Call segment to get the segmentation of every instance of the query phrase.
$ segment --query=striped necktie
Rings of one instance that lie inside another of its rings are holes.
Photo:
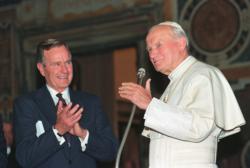
[[[56,95],[58,98],[59,99],[56,106],[57,108],[60,100],[61,101],[63,105],[64,108],[65,106],[66,108],[67,104],[65,100],[62,96],[62,93],[57,93]],[[68,148],[69,147],[71,146],[70,139],[70,134],[69,133],[65,133],[64,136],[68,144]]]
[[[58,98],[59,99],[56,106],[58,106],[59,101],[61,101],[63,103],[63,107],[67,106],[65,99],[62,97],[62,93],[57,93],[56,95]]]

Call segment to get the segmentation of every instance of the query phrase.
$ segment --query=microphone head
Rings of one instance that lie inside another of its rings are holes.
[[[144,77],[146,74],[146,72],[144,68],[139,68],[137,74],[138,78],[140,79],[144,78]]]

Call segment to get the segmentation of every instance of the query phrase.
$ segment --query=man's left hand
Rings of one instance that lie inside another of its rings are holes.
[[[78,122],[74,124],[73,128],[71,128],[69,132],[70,132],[70,134],[77,136],[84,139],[85,138],[87,134],[87,130],[83,128],[81,128]]]

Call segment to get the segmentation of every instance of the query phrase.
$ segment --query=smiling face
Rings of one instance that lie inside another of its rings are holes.
[[[186,45],[186,41],[185,37],[178,37],[174,35],[172,29],[168,26],[164,26],[160,25],[162,26],[156,26],[151,29],[148,34],[146,39],[147,49],[149,53],[149,57],[156,71],[160,72],[164,74],[168,75],[184,60],[187,56]]]
[[[60,46],[54,47],[48,50],[44,50],[43,53],[43,62],[41,63],[37,63],[37,67],[41,75],[44,76],[48,85],[59,92],[61,92],[67,88],[70,84],[72,80],[73,76],[73,68],[72,64],[71,55],[64,45]]]

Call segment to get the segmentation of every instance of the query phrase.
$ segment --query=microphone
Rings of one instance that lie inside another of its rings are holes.
[[[138,80],[138,84],[141,85],[142,85],[143,80],[144,76],[145,78],[146,72],[144,68],[139,68],[137,74]]]
[[[122,150],[123,150],[124,145],[128,135],[131,125],[135,112],[136,108],[136,106],[134,103],[133,105],[129,119],[128,123],[125,130],[121,143],[119,148],[118,151],[116,159],[115,168],[119,168],[119,164]],[[144,76],[145,78],[146,72],[144,68],[139,68],[137,72],[137,79],[138,77],[137,81],[139,85],[142,85],[143,80]]]

